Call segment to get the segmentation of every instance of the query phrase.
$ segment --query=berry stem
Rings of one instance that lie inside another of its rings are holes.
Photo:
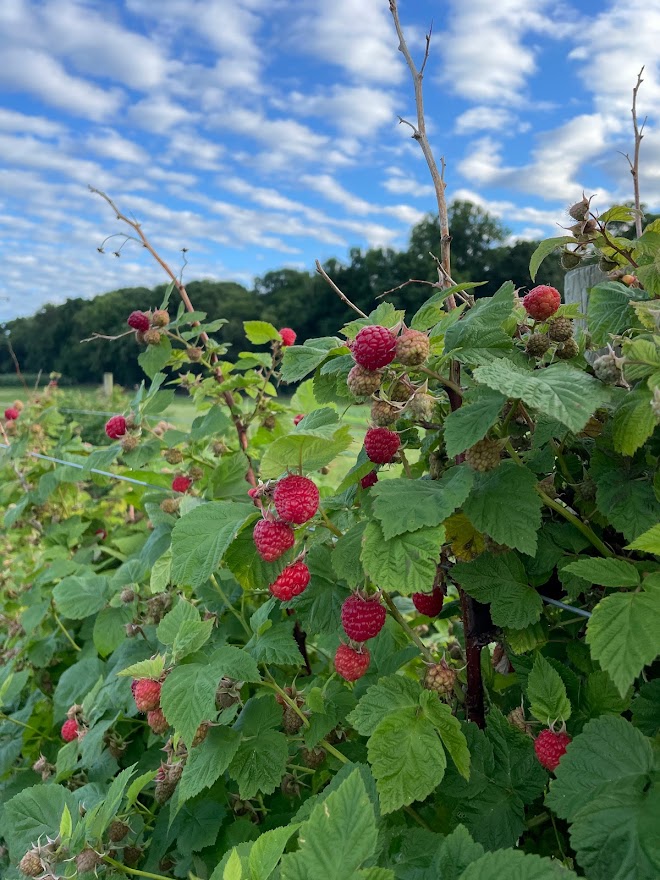
[[[253,633],[241,613],[237,611],[229,600],[216,578],[212,573],[210,576],[210,580],[214,587],[221,597],[227,608],[238,620],[248,636],[252,637]]]
[[[57,614],[54,607],[51,602],[51,609],[52,613],[57,625],[71,645],[73,649],[79,652],[82,650],[77,644],[69,633],[64,626],[61,620]]]
[[[143,871],[125,866],[107,855],[103,857],[103,861],[118,870],[129,875],[147,878],[151,878],[151,880],[171,880],[164,875]]]
[[[413,479],[413,475],[408,461],[402,448],[400,448],[398,453],[402,463],[405,474],[408,479]]]
[[[343,537],[343,534],[339,528],[334,525],[325,512],[322,508],[318,508],[324,523],[328,530],[338,537]]]
[[[417,367],[419,371],[433,378],[441,384],[451,390],[457,395],[462,397],[463,392],[459,384],[422,365]]]
[[[382,591],[383,599],[389,610],[392,616],[411,639],[415,643],[426,660],[430,662],[435,662],[431,652],[405,620],[399,611],[391,597],[387,592]]]

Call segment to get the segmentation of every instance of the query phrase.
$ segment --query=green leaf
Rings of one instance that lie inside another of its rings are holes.
[[[434,866],[441,880],[459,880],[465,868],[483,855],[484,849],[481,844],[474,842],[467,829],[462,825],[458,825],[444,840],[435,861]]]
[[[583,691],[581,695],[584,713],[591,719],[603,714],[613,714],[618,715],[626,711],[630,706],[630,693],[622,697],[608,674],[603,670],[598,670],[589,674]]]
[[[361,558],[365,571],[378,586],[386,590],[396,590],[403,595],[409,595],[418,591],[430,591],[433,585],[439,554],[444,538],[444,529],[439,526],[435,528],[422,528],[413,533],[408,533],[386,540],[379,524],[372,520],[367,525],[365,532]]]
[[[83,575],[73,575],[65,578],[59,582],[53,591],[53,598],[60,613],[71,620],[80,620],[98,612],[105,606],[108,598],[109,585],[107,577],[90,573]]]
[[[462,406],[448,415],[444,422],[444,438],[447,456],[452,458],[464,451],[484,437],[497,420],[506,399],[503,395],[488,388],[481,388],[481,394],[473,401],[468,402],[464,401]]]
[[[79,816],[79,811],[73,794],[63,786],[51,784],[39,784],[24,789],[4,804],[3,826],[12,832],[6,836],[12,860],[17,863],[39,838],[56,837],[65,806],[67,807],[71,816]]]
[[[383,536],[388,541],[393,537],[425,527],[438,526],[463,504],[469,493],[474,480],[474,472],[465,465],[446,471],[440,480],[413,480],[401,478],[382,481],[374,486],[371,491],[375,499],[373,509],[375,517],[380,520]]]
[[[236,847],[234,847],[231,852],[223,871],[222,880],[242,880],[243,875],[242,862]]]
[[[161,654],[154,657],[140,661],[125,668],[117,672],[115,675],[136,678],[146,678],[159,679],[164,671],[165,665],[165,658]]]
[[[147,348],[138,355],[138,362],[148,377],[152,379],[166,366],[170,358],[172,351],[172,347],[170,341],[167,336],[161,334],[161,339],[159,345],[148,345]]]
[[[189,585],[195,588],[204,584],[217,567],[224,554],[240,528],[255,513],[253,505],[234,502],[218,501],[200,505],[178,520],[172,532],[172,580],[179,585]]]
[[[587,876],[596,880],[654,880],[660,868],[660,853],[657,846],[658,785],[652,783],[654,759],[650,741],[627,721],[620,717],[602,716],[585,724],[582,732],[569,746],[556,771],[556,779],[551,782],[545,804],[561,818],[570,822],[571,843]]]
[[[445,351],[449,352],[458,349],[501,347],[511,348],[511,339],[498,328],[510,316],[514,306],[514,286],[512,282],[507,282],[491,297],[484,297],[477,299],[474,306],[462,316],[461,320],[452,325],[445,334]]]
[[[280,783],[285,771],[288,758],[288,742],[285,734],[272,730],[264,730],[255,738],[242,739],[229,767],[229,775],[238,784],[240,797],[249,800],[258,793],[271,794]]]
[[[576,241],[573,236],[560,236],[542,241],[537,247],[530,258],[529,271],[532,281],[535,281],[538,270],[542,262],[552,253],[558,248]]]
[[[117,812],[133,774],[134,775],[136,764],[122,770],[113,780],[92,821],[86,821],[87,828],[91,836],[95,838],[101,838]]]
[[[508,398],[522,399],[524,403],[557,420],[576,433],[581,431],[595,410],[606,403],[610,393],[604,385],[584,372],[566,364],[556,364],[544,369],[531,372],[520,367],[508,360],[498,360],[474,370],[476,381],[498,391]]]
[[[530,711],[535,718],[544,724],[549,725],[555,722],[568,720],[571,713],[571,705],[567,695],[564,683],[558,673],[550,663],[539,653],[534,660],[534,664],[527,681],[527,695],[530,702]]]
[[[281,858],[289,838],[298,830],[300,824],[297,823],[273,829],[262,833],[251,848],[249,856],[249,865],[252,880],[267,880],[273,872]]]
[[[368,741],[368,756],[377,785],[382,813],[389,813],[417,800],[423,800],[433,791],[443,778],[447,762],[444,750],[434,726],[429,719],[415,708],[407,708],[391,713],[380,722]]]
[[[601,346],[611,341],[611,337],[620,333],[637,324],[634,311],[630,305],[631,300],[647,298],[638,290],[632,290],[619,282],[608,281],[596,285],[589,291],[588,314],[588,326],[594,346]]]
[[[348,880],[367,861],[375,855],[378,837],[374,808],[359,770],[355,769],[336,789],[315,805],[308,820],[299,831],[298,851],[285,856],[281,864],[281,880]]]
[[[603,598],[595,607],[587,626],[586,640],[590,647],[592,656],[609,675],[623,696],[645,666],[653,662],[660,652],[660,585],[649,586],[643,592],[620,593]]]
[[[163,645],[172,646],[180,629],[185,622],[200,622],[200,614],[196,607],[184,599],[179,599],[174,608],[165,615],[159,624],[157,630],[157,637]]]
[[[267,629],[262,633],[255,633],[246,646],[246,650],[252,654],[256,661],[269,664],[301,666],[303,660],[300,650],[293,636],[293,621],[277,623]]]
[[[467,780],[470,776],[470,755],[465,735],[457,718],[453,715],[450,707],[440,701],[436,694],[426,690],[421,693],[420,702],[425,714],[437,731],[445,747],[453,761],[459,773]]]
[[[542,600],[535,590],[529,586],[523,564],[515,553],[496,555],[485,553],[469,563],[457,563],[452,569],[452,576],[470,596],[483,603],[491,603],[491,615],[495,625],[517,629],[523,629],[539,620],[542,608]]]
[[[224,677],[244,682],[257,683],[262,680],[255,660],[245,650],[234,646],[226,645],[216,650],[211,656],[209,662],[213,668],[219,680]]]
[[[328,437],[328,431],[316,431],[312,429],[304,433],[299,431],[278,438],[269,445],[261,461],[261,475],[265,477],[278,477],[286,470],[301,468],[306,471],[312,471],[328,465],[342,452],[349,448],[354,441],[348,425],[333,428]]]
[[[563,569],[593,584],[608,587],[637,587],[640,581],[639,575],[635,567],[629,563],[622,560],[608,559],[593,557],[588,557],[568,564]]]
[[[380,679],[377,684],[370,686],[360,700],[357,706],[346,719],[361,736],[370,736],[382,721],[392,712],[401,709],[417,709],[423,689],[417,681],[398,675],[392,675]]]
[[[624,205],[615,205],[600,215],[599,219],[601,223],[607,224],[612,222],[625,223],[630,223],[634,221],[636,212],[632,207]]]
[[[314,371],[331,353],[345,353],[345,342],[335,337],[326,337],[308,340],[301,346],[290,346],[285,348],[282,363],[282,381],[286,383],[298,382]]]
[[[280,342],[280,335],[277,329],[270,323],[263,321],[244,321],[243,326],[247,338],[252,344],[259,345],[274,341]]]
[[[489,852],[472,862],[460,876],[460,880],[524,880],[577,880],[577,876],[573,871],[560,867],[554,859],[544,858],[534,854],[527,854],[521,851],[511,850],[503,850],[495,852]]]
[[[167,720],[183,738],[186,744],[190,745],[199,725],[204,721],[214,718],[217,713],[215,705],[215,694],[220,677],[214,667],[198,663],[176,666],[164,681],[161,692],[161,707]]]
[[[612,436],[615,450],[623,455],[632,456],[646,441],[654,432],[657,422],[651,405],[653,398],[651,391],[647,388],[640,387],[635,389],[626,395],[614,414],[612,432]]]
[[[647,736],[655,737],[660,730],[660,679],[656,678],[642,686],[637,696],[632,703],[631,712],[634,725]]]
[[[174,660],[178,661],[191,654],[199,651],[210,638],[214,627],[214,622],[211,618],[210,620],[200,621],[189,620],[184,622],[181,626],[172,646],[172,655]]]
[[[211,787],[227,769],[237,751],[240,741],[240,735],[232,729],[225,726],[219,726],[210,728],[204,741],[190,751],[177,790],[178,804],[182,804],[186,801],[194,797],[206,788]]]
[[[367,522],[362,521],[355,524],[337,540],[331,556],[332,566],[337,577],[345,581],[352,587],[357,587],[364,579],[360,558],[363,537]]]
[[[463,507],[463,511],[478,530],[489,535],[494,541],[519,550],[531,556],[535,556],[537,544],[537,533],[541,523],[542,500],[536,490],[537,478],[533,472],[510,461],[504,461],[492,471],[477,475],[473,489]]]

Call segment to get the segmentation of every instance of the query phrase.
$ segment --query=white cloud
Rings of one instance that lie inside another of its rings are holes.
[[[134,123],[144,129],[157,133],[162,134],[184,122],[189,122],[193,120],[194,116],[189,110],[171,100],[166,95],[153,95],[139,101],[130,107],[129,116]]]
[[[367,86],[351,86],[338,84],[327,90],[314,93],[295,91],[277,103],[280,108],[288,107],[294,112],[305,115],[318,116],[330,121],[341,131],[353,136],[365,138],[371,136],[384,125],[393,125],[396,121],[394,94],[385,90]]]
[[[515,117],[508,109],[486,106],[482,105],[470,108],[458,116],[455,122],[455,132],[462,135],[473,133],[477,131],[491,130],[500,132],[504,129],[512,129],[515,123]]]
[[[137,144],[123,137],[112,129],[99,129],[98,133],[89,136],[86,140],[87,147],[97,155],[112,159],[116,161],[137,164],[142,164],[148,161],[148,153]]]
[[[325,174],[318,175],[305,175],[301,177],[301,183],[306,187],[322,195],[326,200],[340,205],[352,214],[365,215],[373,212],[373,206],[363,199],[351,193],[329,175]]]
[[[383,183],[383,187],[389,192],[396,195],[409,195],[418,198],[432,196],[434,193],[434,187],[430,184],[424,184],[419,181],[397,167],[390,167],[386,170],[389,175]]]
[[[65,127],[59,123],[40,116],[33,116],[10,110],[0,108],[0,130],[26,134],[33,134],[45,138],[60,136],[65,132]]]

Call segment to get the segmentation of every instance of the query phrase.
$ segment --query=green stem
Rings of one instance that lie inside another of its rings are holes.
[[[28,724],[11,717],[0,711],[0,720],[9,722],[33,732],[42,738],[53,742],[53,737],[47,736],[41,731]]]
[[[430,662],[434,662],[433,655],[417,634],[413,630],[405,620],[397,608],[394,602],[387,592],[382,591],[383,598],[392,616],[417,646],[424,657]]]
[[[70,634],[69,634],[56,612],[53,605],[51,603],[51,609],[55,620],[57,625],[60,629],[71,645],[76,651],[80,652],[81,650],[80,646],[78,646]]]
[[[508,428],[510,423],[514,416],[517,411],[518,407],[520,401],[516,398],[512,403],[509,411],[503,421],[501,427],[501,436],[506,436],[508,433]]]
[[[220,595],[229,611],[234,615],[241,624],[246,633],[251,638],[253,634],[242,614],[236,610],[226,595],[216,578],[215,575],[211,574],[210,579],[215,589]]]
[[[321,507],[320,511],[321,517],[326,527],[334,534],[338,537],[343,537],[343,534],[339,528],[334,525],[325,512]]]
[[[561,450],[553,440],[551,444],[554,449],[555,455],[561,472],[569,485],[573,485],[574,479],[569,470],[564,458]]]
[[[349,763],[349,759],[336,749],[329,743],[324,739],[319,742],[319,745],[336,758],[343,764]]]
[[[172,880],[164,875],[143,871],[125,866],[107,855],[102,858],[104,862],[112,866],[123,873],[138,877],[151,878],[151,880]]]
[[[408,479],[412,479],[413,478],[411,469],[408,461],[403,450],[404,449],[400,449],[398,453],[402,463],[405,474]]]
[[[434,831],[425,820],[410,806],[404,806],[404,811],[418,824],[423,828],[428,831]]]
[[[547,822],[550,817],[548,813],[542,813],[529,819],[526,823],[526,827],[531,829]]]
[[[305,727],[309,727],[310,723],[307,717],[294,700],[279,686],[266,666],[264,664],[264,669],[267,676],[270,680],[270,682],[262,682],[262,686],[270,687],[278,693],[278,694],[283,700],[301,719]]]
[[[454,391],[457,395],[462,396],[463,392],[460,386],[452,380],[444,377],[436,372],[429,369],[423,366],[416,367],[421,372],[435,379],[444,386]]]

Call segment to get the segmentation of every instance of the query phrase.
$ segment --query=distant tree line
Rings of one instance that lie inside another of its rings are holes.
[[[125,332],[127,315],[134,309],[146,310],[159,306],[165,289],[164,285],[151,289],[143,287],[120,289],[88,299],[70,299],[60,305],[46,305],[34,316],[13,320],[4,325],[22,370],[28,373],[56,371],[75,383],[99,383],[104,371],[112,371],[118,383],[131,386],[143,378],[136,360],[137,344],[132,335],[113,341],[99,340],[81,343],[95,332],[110,336]],[[237,283],[205,280],[186,284],[195,309],[206,312],[210,318],[224,317],[228,322],[218,334],[235,352],[248,349],[241,322],[257,318],[281,326],[293,326],[301,339],[333,334],[351,315],[321,277],[313,273],[286,268],[272,271],[256,279],[252,291]],[[478,296],[492,294],[504,281],[513,280],[519,287],[529,287],[532,283],[528,271],[529,258],[538,243],[523,241],[507,244],[509,232],[498,220],[468,201],[455,201],[450,207],[452,274],[455,281],[488,281],[474,292]],[[369,313],[377,303],[376,297],[408,280],[437,281],[437,268],[430,252],[439,257],[439,230],[436,216],[428,215],[412,229],[408,249],[400,251],[389,248],[351,249],[347,264],[331,258],[323,266],[333,280],[360,308]],[[387,296],[387,300],[413,312],[432,293],[427,285],[410,284]],[[545,260],[540,281],[561,288],[564,273],[557,258]],[[7,345],[0,345],[0,375],[15,371]]]

